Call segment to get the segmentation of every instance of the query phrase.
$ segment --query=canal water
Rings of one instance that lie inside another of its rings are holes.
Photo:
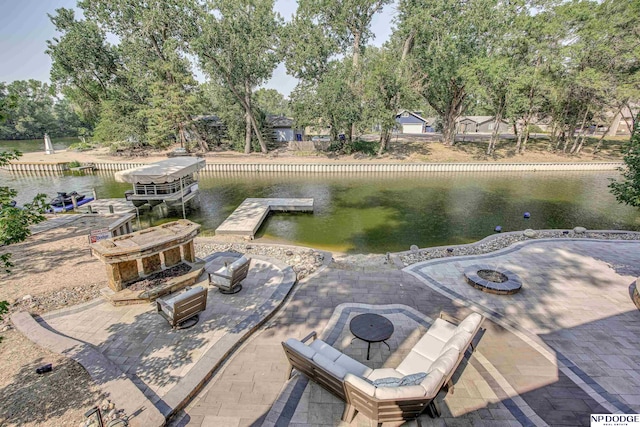
[[[215,228],[247,197],[312,197],[315,204],[315,213],[275,213],[267,218],[256,236],[259,241],[296,244],[350,253],[381,253],[407,250],[414,244],[423,247],[472,242],[490,235],[498,224],[506,231],[527,229],[570,229],[576,226],[583,226],[589,229],[617,229],[640,230],[640,211],[617,203],[607,187],[611,179],[619,175],[615,172],[564,172],[464,173],[456,172],[389,175],[379,174],[267,174],[263,173],[223,174],[203,173],[200,177],[199,209],[189,213],[188,218],[202,224],[202,235],[214,235]],[[0,184],[19,190],[18,203],[24,203],[40,192],[53,197],[57,191],[76,191],[89,194],[94,187],[100,198],[121,197],[131,185],[116,182],[111,173],[51,176],[0,172]],[[147,214],[142,217],[143,225],[156,225],[167,220],[157,220]],[[530,220],[523,217],[524,211],[531,214]]]

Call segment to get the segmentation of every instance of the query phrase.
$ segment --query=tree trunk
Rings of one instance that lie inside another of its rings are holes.
[[[453,96],[446,108],[443,120],[443,143],[446,145],[453,146],[455,142],[456,128],[456,122],[462,111],[463,103],[466,96],[464,86],[460,87],[452,80],[451,84],[453,92]]]
[[[578,136],[579,137],[574,138],[573,144],[571,149],[570,152],[571,154],[575,154],[577,149],[578,143],[578,141],[582,139],[582,141],[584,140],[585,132],[585,128],[587,117],[588,117],[589,109],[587,108],[583,117],[582,123],[581,126],[581,130]],[[582,143],[579,144],[582,145]]]
[[[494,153],[496,144],[498,139],[499,131],[499,125],[501,121],[502,117],[502,106],[496,113],[494,122],[494,126],[487,150],[487,155],[491,155]]]
[[[530,118],[529,117],[525,119],[524,126],[522,131],[523,135],[523,140],[522,145],[520,151],[521,155],[525,153],[529,137],[529,122]]]
[[[245,144],[244,153],[248,155],[251,151],[252,129],[252,124],[250,114],[248,111],[245,111]]]
[[[612,120],[608,128],[606,135],[609,136],[615,136],[617,133],[621,116],[622,118],[621,111],[622,107],[619,107]]]
[[[246,113],[248,116],[248,122],[247,127],[249,135],[250,135],[250,127],[253,127],[253,130],[257,138],[263,154],[266,154],[268,151],[267,147],[260,129],[253,113],[251,101],[251,88],[248,82],[245,82],[245,103]],[[248,141],[250,142],[250,136]],[[245,151],[246,153],[246,146]]]
[[[386,150],[387,149],[390,138],[390,130],[388,129],[384,129],[381,131],[380,138],[380,143],[379,148],[377,154],[379,156],[383,154]]]

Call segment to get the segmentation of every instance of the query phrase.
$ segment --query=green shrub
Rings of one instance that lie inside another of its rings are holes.
[[[80,167],[81,165],[80,161],[74,160],[70,162],[69,162],[68,166],[72,168]]]
[[[78,151],[78,152],[91,150],[91,149],[95,148],[95,145],[87,142],[80,142],[72,144],[68,147],[69,150],[74,151]]]

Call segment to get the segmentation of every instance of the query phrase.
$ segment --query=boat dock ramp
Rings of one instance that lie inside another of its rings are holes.
[[[240,205],[215,231],[216,235],[235,235],[253,239],[260,226],[269,213],[275,211],[286,211],[313,212],[313,198],[246,198]]]

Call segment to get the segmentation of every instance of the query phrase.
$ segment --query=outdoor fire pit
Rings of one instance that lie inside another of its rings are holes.
[[[465,268],[464,275],[467,283],[484,292],[496,294],[507,295],[516,293],[522,288],[522,283],[519,276],[509,270],[495,266],[483,265],[473,265]]]

